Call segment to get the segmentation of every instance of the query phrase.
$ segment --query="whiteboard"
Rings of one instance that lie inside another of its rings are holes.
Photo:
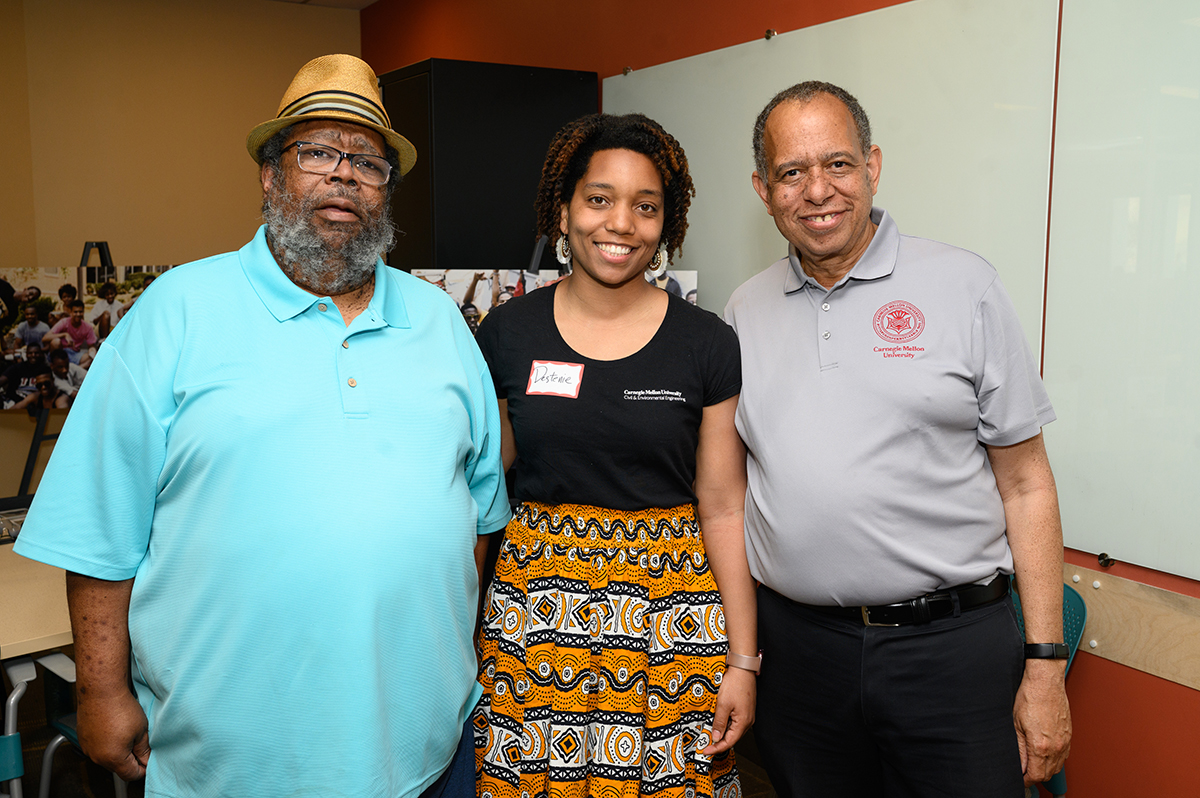
[[[751,187],[751,127],[760,109],[780,89],[806,79],[828,80],[855,93],[868,112],[884,158],[877,204],[888,209],[904,233],[937,239],[973,250],[993,262],[1009,290],[1034,353],[1044,352],[1044,377],[1060,420],[1046,427],[1046,441],[1058,483],[1066,545],[1200,580],[1200,322],[1200,70],[1200,0],[1064,0],[1057,108],[1054,99],[1059,3],[1044,0],[918,0],[604,80],[604,106],[608,113],[643,112],[661,122],[686,149],[698,190],[679,267],[700,272],[701,304],[719,312],[735,287],[786,253],[786,246]]]
[[[841,85],[857,97],[870,116],[874,141],[883,151],[883,168],[876,204],[887,209],[903,233],[941,240],[980,253],[999,270],[1035,352],[1039,351],[1043,300],[1057,8],[1045,0],[915,0],[911,2],[606,79],[603,84],[604,110],[610,113],[642,112],[660,122],[684,147],[698,192],[689,215],[690,228],[677,266],[699,271],[701,305],[720,313],[734,288],[787,253],[786,244],[752,188],[751,130],[758,114],[776,92],[802,80],[817,79]]]
[[[1179,0],[1133,3],[1123,0],[1066,0],[1064,8],[1047,305],[1045,380],[1060,419],[1046,429],[1046,440],[1058,483],[1068,545],[1193,578],[1200,576],[1200,304],[1200,2]]]

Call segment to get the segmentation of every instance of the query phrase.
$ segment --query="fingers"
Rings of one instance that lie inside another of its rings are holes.
[[[123,780],[127,782],[135,781],[144,777],[146,772],[145,760],[140,760],[131,751],[119,765],[109,768],[113,772]],[[147,759],[149,754],[149,749],[147,745],[144,752]]]
[[[124,694],[112,698],[81,701],[78,706],[77,719],[80,747],[96,763],[112,771],[128,782],[143,777],[150,753],[145,715],[133,694]]]
[[[115,773],[126,781],[133,781],[143,777],[145,773],[145,760],[139,760],[132,750],[127,749],[123,750],[111,748],[98,749],[94,747],[84,748],[86,754],[97,764]],[[149,753],[148,745],[143,755],[147,760]]]
[[[732,748],[741,737],[744,731],[744,727],[736,723],[729,726],[718,741],[714,734],[714,740],[712,744],[701,750],[701,754],[708,756],[714,756],[724,752]]]
[[[1069,736],[1065,739],[1060,738],[1056,740],[1029,730],[1016,723],[1018,747],[1026,786],[1040,783],[1048,780],[1061,770],[1069,753]]]
[[[1044,782],[1050,779],[1060,771],[1065,763],[1070,747],[1064,751],[1057,751],[1050,755],[1044,756],[1036,754],[1027,755],[1027,762],[1023,759],[1023,767],[1025,774],[1025,781],[1027,786]]]
[[[719,698],[714,713],[710,745],[699,752],[709,757],[727,750],[733,744],[727,737],[727,729],[730,719],[730,706]]]
[[[753,724],[755,709],[755,695],[756,687],[755,678],[750,672],[731,669],[726,671],[725,678],[718,693],[712,726],[712,743],[700,752],[708,757],[729,750]]]
[[[699,752],[704,755],[711,756],[719,754],[732,748],[743,735],[750,725],[739,720],[734,716],[729,718],[728,722],[718,730],[715,719],[713,728],[712,743]]]
[[[730,726],[732,706],[728,698],[729,693],[722,684],[717,697],[711,728],[711,737],[710,744],[699,752],[704,755],[712,756],[728,749],[732,743],[727,740],[727,727]]]
[[[132,752],[135,759],[144,770],[148,762],[149,756],[151,751],[148,739],[148,734],[143,733],[135,743]]]

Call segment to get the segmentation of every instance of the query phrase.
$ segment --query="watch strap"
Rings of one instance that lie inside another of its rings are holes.
[[[1030,644],[1028,643],[1024,645],[1024,655],[1025,659],[1069,659],[1070,655],[1070,648],[1066,645],[1062,643],[1038,643]]]
[[[756,656],[748,656],[728,653],[726,657],[726,665],[728,666],[750,671],[758,675],[761,669],[762,656],[761,652]]]

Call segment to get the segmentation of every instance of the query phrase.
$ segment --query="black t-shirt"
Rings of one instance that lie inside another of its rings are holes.
[[[562,338],[552,316],[556,284],[513,299],[490,312],[480,327],[476,339],[489,365],[499,399],[507,399],[518,455],[512,473],[516,498],[551,504],[574,503],[620,510],[672,507],[697,502],[693,489],[702,410],[739,394],[741,385],[740,353],[735,333],[719,317],[670,294],[665,318],[653,338],[637,353],[616,361],[594,361],[573,351]]]
[[[6,281],[0,278],[0,329],[10,324],[17,319],[18,311],[18,304],[15,298],[15,289]]]

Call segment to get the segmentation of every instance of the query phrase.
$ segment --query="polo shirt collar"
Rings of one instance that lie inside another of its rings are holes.
[[[898,251],[900,235],[897,227],[886,210],[874,206],[871,211],[871,220],[878,226],[866,251],[838,285],[850,280],[875,280],[890,275],[894,268]],[[789,268],[785,275],[784,293],[791,293],[810,285],[824,292],[824,287],[806,274],[801,264],[800,255],[794,245],[789,244],[788,253]]]
[[[261,225],[253,239],[238,252],[244,274],[264,305],[278,321],[285,321],[303,313],[322,298],[301,288],[291,281],[279,266],[266,241],[266,225]],[[411,327],[403,297],[389,268],[378,258],[375,267],[375,289],[367,309],[389,326],[403,328]]]
[[[382,258],[376,261],[375,288],[368,310],[375,311],[386,325],[397,328],[410,328],[411,325],[403,295],[399,285],[399,276],[395,270],[383,263]]]

